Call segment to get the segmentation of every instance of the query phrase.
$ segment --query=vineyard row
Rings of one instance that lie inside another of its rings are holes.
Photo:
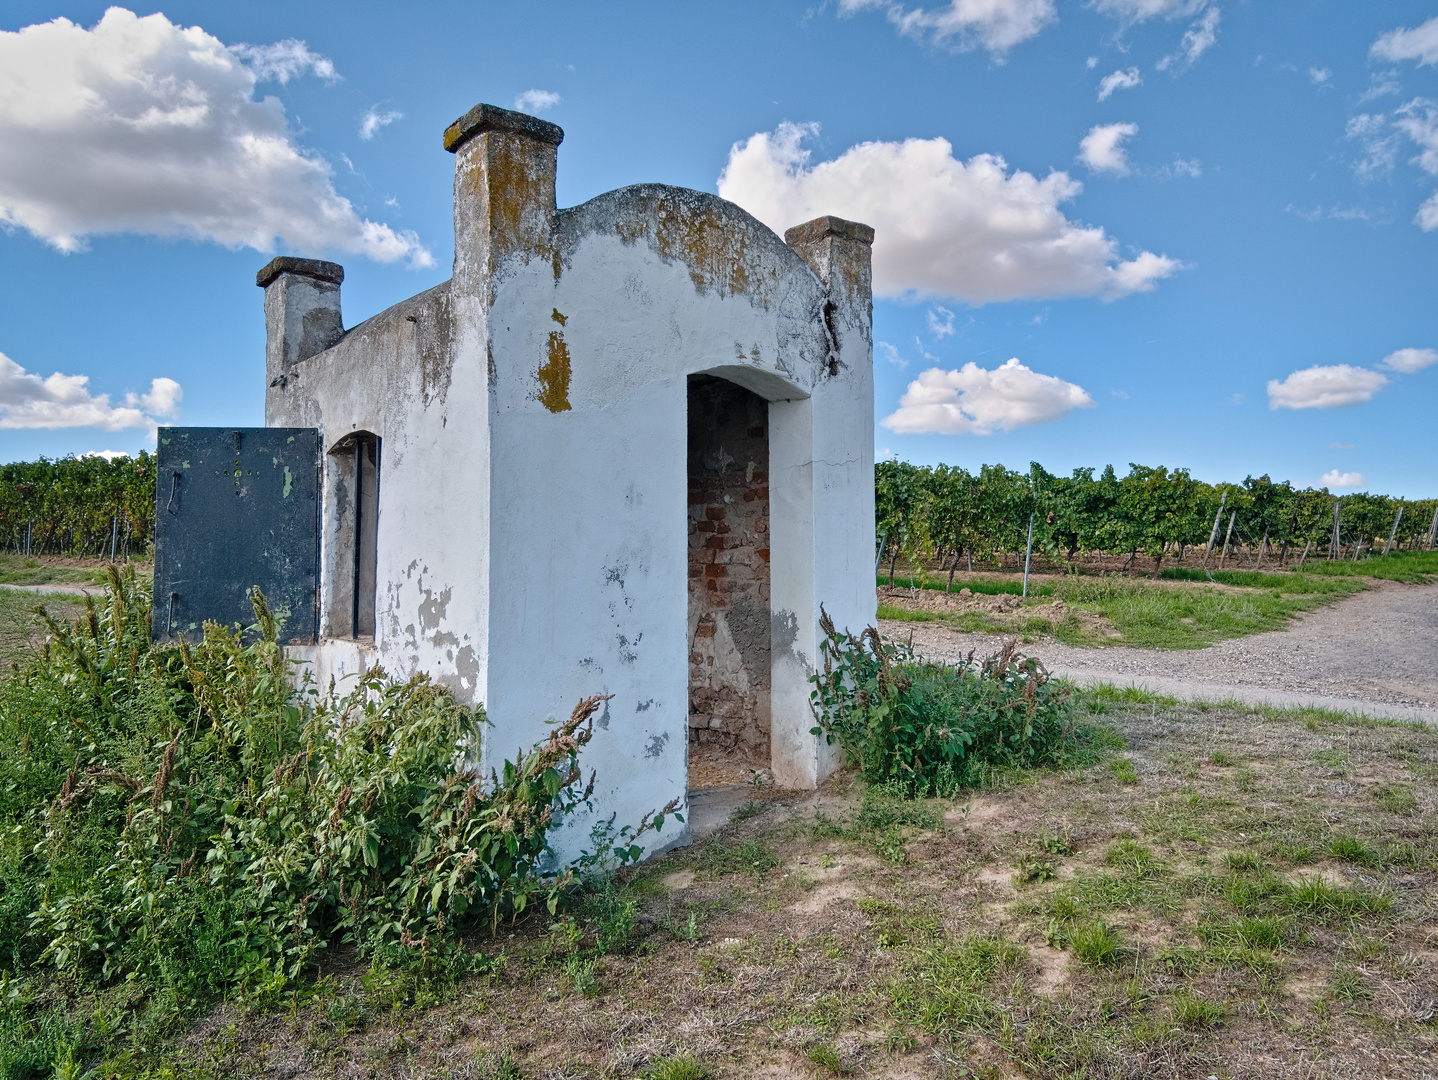
[[[1289,557],[1356,558],[1362,551],[1432,548],[1438,528],[1438,499],[1408,500],[1363,492],[1343,495],[1250,476],[1242,483],[1209,484],[1192,478],[1187,470],[1135,465],[1121,478],[1110,465],[1096,476],[1093,468],[1077,469],[1068,477],[1053,475],[1034,462],[1026,473],[986,464],[976,473],[946,465],[930,467],[889,460],[876,465],[876,544],[892,564],[902,554],[913,566],[963,554],[982,564],[1004,563],[1007,555],[1025,551],[1031,526],[1033,552],[1070,563],[1078,556],[1123,558],[1125,566],[1144,555],[1156,573],[1165,558],[1181,559],[1195,547],[1218,558],[1238,550],[1286,563]]]

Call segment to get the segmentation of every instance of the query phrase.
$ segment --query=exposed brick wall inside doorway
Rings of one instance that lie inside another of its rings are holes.
[[[759,767],[768,765],[770,724],[770,623],[768,402],[744,388],[711,376],[690,376],[688,409],[690,716],[691,744],[731,750]]]

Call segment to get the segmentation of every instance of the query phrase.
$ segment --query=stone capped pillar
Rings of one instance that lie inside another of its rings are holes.
[[[448,127],[444,134],[444,147],[457,156],[454,189],[455,255],[452,290],[456,299],[474,296],[487,306],[493,295],[492,280],[509,258],[551,258],[550,240],[556,206],[555,186],[558,146],[564,137],[561,127],[528,115],[480,103]]]
[[[257,273],[256,284],[265,290],[267,412],[271,399],[281,394],[296,364],[332,347],[343,335],[340,288],[345,272],[338,263],[279,255]]]

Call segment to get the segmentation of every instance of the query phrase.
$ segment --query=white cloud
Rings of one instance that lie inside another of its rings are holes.
[[[1370,49],[1370,56],[1394,62],[1416,60],[1420,66],[1438,64],[1438,15],[1413,29],[1398,29],[1381,35]]]
[[[882,420],[883,426],[901,434],[937,433],[986,435],[1022,426],[1058,420],[1076,408],[1092,407],[1094,402],[1082,388],[1057,377],[1036,373],[1014,358],[990,372],[971,362],[957,370],[929,369],[909,385],[895,412]]]
[[[1380,362],[1381,366],[1391,371],[1410,374],[1415,373],[1438,362],[1438,350],[1430,349],[1404,348],[1391,353]]]
[[[396,110],[388,109],[382,109],[378,106],[371,106],[363,115],[359,130],[360,140],[369,141],[384,127],[403,118],[404,114]]]
[[[415,234],[365,219],[332,186],[330,165],[295,143],[278,99],[253,100],[259,78],[288,78],[304,69],[333,72],[310,53],[305,60],[290,44],[242,50],[248,61],[199,27],[180,28],[158,14],[142,18],[113,6],[91,30],[62,18],[0,34],[0,225],[22,227],[62,251],[82,250],[89,235],[126,232],[185,237],[268,252],[281,245],[308,254],[339,252],[427,266],[434,262]]]
[[[329,59],[310,51],[303,41],[292,38],[266,45],[239,44],[229,47],[231,52],[249,67],[258,81],[277,81],[284,85],[292,78],[311,73],[329,82],[337,81],[339,77],[332,63]]]
[[[1192,16],[1202,10],[1209,0],[1096,0],[1093,6],[1102,13],[1118,19],[1126,25],[1142,22],[1152,18],[1174,19]]]
[[[16,429],[94,427],[113,432],[129,428],[154,427],[157,418],[175,414],[182,396],[181,385],[167,377],[152,380],[150,392],[143,395],[127,394],[124,406],[112,406],[108,394],[92,395],[88,388],[88,376],[55,373],[46,378],[30,373],[0,352],[0,428]]]
[[[905,9],[904,5],[893,0],[839,0],[840,15],[849,15],[865,9],[880,9],[901,34],[942,47],[964,52],[982,46],[998,60],[1009,49],[1036,35],[1057,17],[1053,0],[951,0],[946,7]]]
[[[1284,380],[1269,380],[1267,390],[1270,409],[1334,408],[1367,402],[1389,382],[1386,375],[1364,368],[1342,364],[1329,366],[1317,366],[1293,372]]]
[[[1356,472],[1344,472],[1334,469],[1324,474],[1319,481],[1319,486],[1330,489],[1351,489],[1361,487],[1365,481],[1364,474]]]
[[[928,328],[935,337],[940,339],[955,334],[955,316],[953,312],[944,307],[936,305],[928,309],[927,317]]]
[[[1423,98],[1416,98],[1397,109],[1393,123],[1396,128],[1415,142],[1420,151],[1419,157],[1415,161],[1428,174],[1438,174],[1438,102]]]
[[[1346,124],[1346,137],[1359,141],[1363,147],[1363,153],[1355,167],[1355,171],[1361,180],[1381,179],[1391,173],[1396,161],[1399,139],[1392,131],[1386,114],[1363,114],[1352,116]]]
[[[1059,208],[1083,189],[1066,172],[1052,172],[1042,180],[1022,170],[1010,171],[1002,156],[984,154],[959,162],[944,138],[862,143],[832,160],[813,164],[801,141],[819,128],[785,123],[772,133],[760,133],[734,145],[718,182],[718,194],[739,204],[777,231],[824,214],[834,214],[874,226],[874,286],[882,296],[954,297],[974,304],[1023,298],[1098,295],[1108,300],[1151,288],[1182,267],[1178,260],[1144,251],[1133,260],[1119,262],[1119,245],[1101,229],[1069,221]]]
[[[1167,70],[1177,64],[1183,67],[1191,66],[1211,47],[1216,43],[1217,31],[1221,13],[1218,7],[1210,7],[1204,13],[1202,17],[1190,26],[1181,39],[1178,51],[1160,60],[1156,66],[1159,70]]]
[[[1438,231],[1438,193],[1435,193],[1421,204],[1414,220],[1424,232]]]
[[[1316,85],[1323,85],[1329,82],[1331,75],[1331,70],[1327,68],[1309,67],[1308,74],[1311,82]]]
[[[889,342],[879,340],[875,345],[882,359],[896,366],[902,370],[907,368],[909,362],[902,357],[897,348]]]
[[[1097,100],[1101,102],[1106,100],[1119,90],[1134,88],[1142,84],[1141,74],[1137,67],[1117,70],[1101,80],[1098,93]]]
[[[1202,174],[1202,163],[1197,159],[1176,159],[1170,166],[1166,166],[1162,173],[1165,177],[1174,176],[1192,178],[1199,178]]]
[[[113,461],[118,458],[128,458],[131,456],[128,452],[109,450],[83,452],[78,456],[82,458],[93,457],[102,458],[108,462]]]
[[[1119,175],[1127,175],[1130,169],[1123,142],[1138,132],[1138,125],[1131,123],[1115,123],[1104,125],[1097,125],[1081,140],[1079,158],[1083,163],[1096,172],[1109,172]]]
[[[561,95],[556,92],[539,89],[531,89],[518,95],[514,102],[516,110],[527,113],[535,113],[553,108],[562,102]]]
[[[1099,57],[1095,56],[1089,56],[1085,63],[1086,68],[1090,70],[1096,68],[1099,62]]]

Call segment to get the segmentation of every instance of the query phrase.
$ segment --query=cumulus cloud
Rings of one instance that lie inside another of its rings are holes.
[[[102,450],[84,452],[78,456],[82,458],[91,457],[98,457],[110,462],[120,458],[128,458],[132,455],[124,451]]]
[[[1309,67],[1308,74],[1311,82],[1315,85],[1323,85],[1329,82],[1331,75],[1331,70],[1327,68]]]
[[[906,9],[904,5],[893,0],[839,0],[840,15],[850,15],[866,9],[880,9],[902,35],[958,51],[966,51],[982,47],[999,60],[1011,48],[1035,36],[1057,17],[1053,0],[950,0],[947,6],[931,8],[918,7]]]
[[[1127,175],[1130,170],[1123,142],[1137,133],[1138,126],[1129,122],[1095,126],[1081,141],[1079,159],[1095,172],[1111,172],[1118,175]]]
[[[1159,70],[1168,70],[1176,65],[1183,69],[1196,62],[1200,56],[1216,43],[1217,31],[1221,13],[1218,7],[1209,7],[1200,18],[1192,24],[1181,39],[1177,52],[1161,59],[1156,66]]]
[[[255,101],[255,87],[263,79],[285,80],[306,71],[333,76],[333,66],[295,42],[231,49],[199,27],[181,28],[159,14],[142,17],[113,6],[91,30],[63,18],[0,34],[0,224],[25,229],[63,252],[81,251],[90,235],[127,232],[210,241],[267,252],[281,246],[305,253],[341,252],[421,266],[434,262],[415,234],[364,218],[333,188],[331,166],[296,144],[280,102],[272,97]]]
[[[365,141],[371,140],[380,129],[403,118],[404,114],[396,110],[388,109],[382,109],[378,106],[372,106],[362,116],[359,131],[359,137]]]
[[[1368,401],[1389,382],[1388,377],[1372,370],[1345,364],[1327,366],[1316,366],[1293,372],[1283,380],[1271,380],[1266,384],[1270,410],[1285,409],[1332,408],[1353,405]]]
[[[1137,66],[1126,69],[1117,70],[1103,79],[1100,84],[1097,99],[1101,102],[1106,101],[1114,93],[1119,90],[1134,88],[1142,84],[1141,74]]]
[[[107,394],[93,395],[88,388],[88,376],[55,373],[46,378],[31,373],[0,352],[0,428],[17,429],[95,427],[112,432],[129,428],[154,427],[157,419],[175,415],[182,397],[181,385],[168,378],[153,379],[149,393],[143,395],[127,394],[124,406],[113,406]]]
[[[1438,350],[1430,349],[1404,348],[1391,353],[1380,362],[1381,366],[1391,371],[1408,374],[1415,373],[1438,362]]]
[[[1042,180],[1022,170],[1010,170],[1002,157],[983,153],[963,162],[954,157],[950,143],[942,138],[862,143],[831,160],[812,164],[802,141],[818,131],[817,125],[785,124],[773,133],[759,133],[734,146],[718,183],[718,194],[739,204],[777,231],[824,214],[835,214],[874,226],[874,286],[879,294],[958,298],[973,304],[1004,300],[1093,295],[1113,299],[1151,288],[1182,267],[1178,260],[1148,252],[1120,262],[1118,243],[1101,229],[1067,220],[1059,207],[1083,190],[1066,172],[1052,172]]]
[[[1320,486],[1329,489],[1351,489],[1361,487],[1365,481],[1364,474],[1356,472],[1344,472],[1334,469],[1324,474],[1319,481]]]
[[[561,95],[556,92],[539,89],[531,89],[518,95],[514,104],[516,110],[527,113],[535,113],[553,108],[562,102]]]
[[[1415,60],[1420,65],[1438,65],[1438,15],[1412,29],[1400,28],[1381,35],[1370,48],[1370,55],[1375,58],[1396,62]]]
[[[1060,419],[1075,408],[1089,408],[1095,403],[1084,389],[1057,377],[1036,373],[1014,358],[994,370],[986,370],[971,362],[956,370],[930,369],[920,374],[901,397],[898,410],[881,421],[884,427],[901,434],[964,434],[985,435]]]
[[[932,335],[939,339],[953,335],[955,331],[955,316],[953,312],[942,306],[936,305],[928,309],[927,316],[928,327]]]

